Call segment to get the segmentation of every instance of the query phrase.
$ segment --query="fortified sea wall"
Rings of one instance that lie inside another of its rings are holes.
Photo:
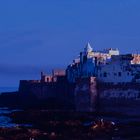
[[[89,78],[82,78],[84,79],[77,80],[76,84],[75,93],[75,101],[76,109],[79,111],[95,111],[95,110],[103,112],[121,113],[123,114],[124,113],[130,115],[140,115],[140,108],[139,110],[140,104],[140,84],[132,83],[121,83],[117,84],[109,83],[99,83],[94,76]]]
[[[43,82],[36,80],[29,80],[31,81],[21,80],[20,82],[19,91],[21,96],[26,97],[33,96],[40,100],[55,98],[58,101],[64,101],[65,103],[74,104],[76,111],[90,112],[98,110],[98,111],[109,112],[114,112],[123,113],[131,115],[140,115],[140,84],[138,83],[116,83],[118,84],[110,83],[99,83],[96,78],[97,77],[82,77],[84,78],[79,78],[77,79],[75,84],[70,84],[66,79],[62,78],[61,78],[56,82]]]
[[[140,84],[138,83],[128,83],[112,84],[98,83],[98,92],[100,100],[100,109],[103,111],[113,112],[124,113],[130,115],[140,115]]]
[[[47,100],[45,101],[54,100],[58,102],[61,102],[69,104],[73,104],[74,100],[74,95],[70,93],[73,93],[74,87],[76,85],[72,84],[68,84],[68,83],[64,77],[60,77],[57,82],[43,82],[39,80],[22,80],[20,81],[19,90],[19,94],[22,96],[23,100],[26,99],[33,99],[33,98],[41,101],[42,100]]]
[[[83,111],[88,112],[97,110],[96,109],[97,101],[98,97],[97,86],[96,77],[90,77],[88,78],[81,78],[77,79],[75,88],[74,92],[75,98],[75,102],[76,110],[79,111]]]

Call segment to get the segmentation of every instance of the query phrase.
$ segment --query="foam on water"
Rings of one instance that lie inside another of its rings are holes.
[[[21,110],[16,109],[12,110],[8,109],[10,108],[4,107],[2,108],[0,108],[0,127],[8,127],[6,128],[12,127],[23,126],[28,127],[32,127],[32,125],[30,124],[17,124],[13,123],[11,118],[5,115],[16,111],[23,111]]]

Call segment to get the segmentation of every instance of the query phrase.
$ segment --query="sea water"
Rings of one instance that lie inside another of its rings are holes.
[[[18,91],[18,87],[0,87],[0,93],[5,92],[11,92]]]
[[[6,127],[7,128],[19,126],[32,127],[32,125],[30,124],[19,124],[13,123],[11,118],[7,116],[9,115],[6,115],[16,111],[17,113],[17,111],[21,111],[23,110],[15,109],[10,109],[6,107],[0,107],[0,127]]]

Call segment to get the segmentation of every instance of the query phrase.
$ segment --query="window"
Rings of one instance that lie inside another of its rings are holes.
[[[49,82],[49,78],[47,78],[47,82]]]
[[[118,72],[118,76],[120,77],[122,75],[121,72]]]
[[[118,74],[114,73],[114,77],[115,76]]]
[[[103,77],[107,77],[107,73],[105,71],[103,75],[105,76]]]

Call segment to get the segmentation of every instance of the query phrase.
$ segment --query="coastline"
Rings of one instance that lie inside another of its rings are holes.
[[[64,140],[68,139],[69,140],[73,139],[80,140],[88,140],[92,139],[99,140],[113,140],[111,139],[120,140],[128,140],[132,139],[139,140],[140,136],[139,132],[140,130],[140,119],[136,121],[132,120],[130,121],[128,117],[123,115],[118,114],[118,115],[114,114],[110,115],[110,113],[103,114],[91,113],[86,113],[71,111],[48,110],[32,109],[27,109],[29,110],[15,111],[8,114],[6,115],[11,118],[13,123],[17,124],[18,125],[14,126],[16,127],[5,128],[0,127],[1,140],[6,140],[8,139],[13,140],[24,140],[28,139],[33,138],[37,140],[47,140],[45,139],[52,140],[50,139],[59,140]],[[29,125],[23,126],[19,125],[18,124],[31,124]],[[99,124],[103,121],[103,126]]]

